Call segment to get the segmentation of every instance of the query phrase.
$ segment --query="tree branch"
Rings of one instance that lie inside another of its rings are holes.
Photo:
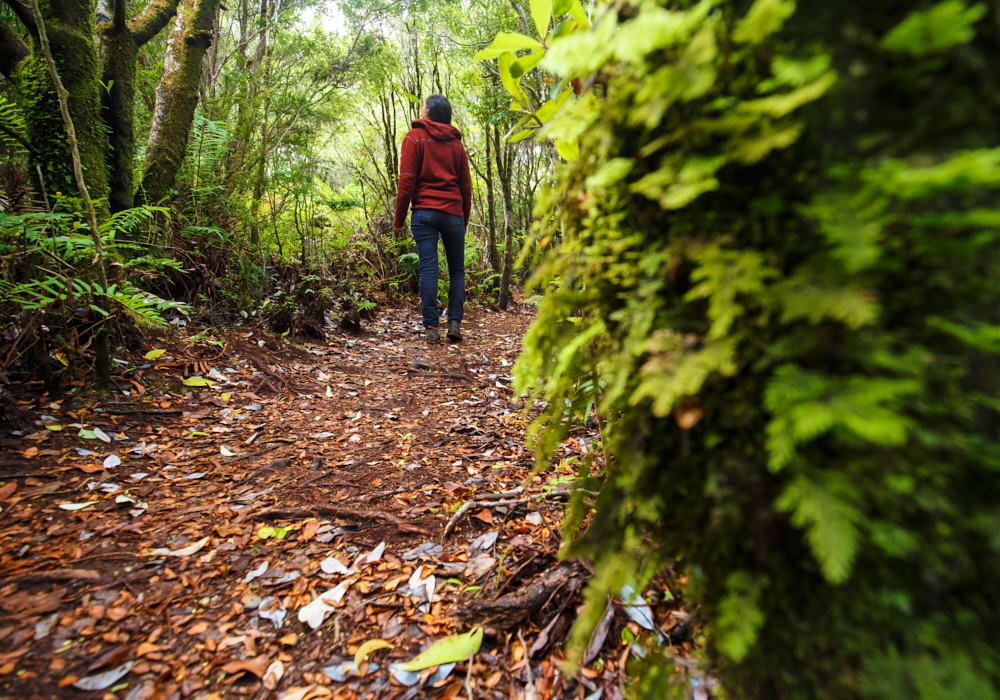
[[[133,35],[136,46],[143,46],[156,36],[169,22],[175,16],[178,5],[178,0],[154,0],[135,18],[127,23]],[[124,6],[124,0],[116,0],[116,9],[119,4]]]
[[[0,20],[0,71],[5,76],[11,76],[21,62],[31,54],[30,49],[10,26],[7,22]]]

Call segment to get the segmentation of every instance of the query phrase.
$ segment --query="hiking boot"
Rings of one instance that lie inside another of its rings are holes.
[[[425,334],[425,338],[428,343],[438,343],[440,340],[440,335],[438,329],[434,327],[428,327]]]
[[[449,320],[447,334],[448,339],[453,342],[461,342],[463,339],[460,329],[460,321],[456,320]]]

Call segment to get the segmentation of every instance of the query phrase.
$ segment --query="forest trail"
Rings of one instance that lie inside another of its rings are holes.
[[[69,413],[47,400],[28,415],[40,425],[27,439],[4,439],[0,475],[2,542],[0,568],[0,694],[11,697],[206,698],[416,697],[437,688],[446,696],[519,697],[530,680],[538,697],[579,696],[588,688],[563,682],[544,642],[535,650],[534,669],[527,669],[519,632],[533,640],[573,599],[585,574],[558,562],[561,485],[574,468],[564,459],[550,471],[531,477],[532,455],[524,446],[525,415],[509,387],[511,366],[531,317],[526,313],[500,314],[473,307],[464,322],[465,344],[427,346],[409,311],[382,312],[359,336],[333,335],[328,342],[286,344],[258,330],[235,328],[215,338],[186,329],[154,341],[124,359],[131,397],[78,399]],[[459,663],[447,678],[389,673],[390,664],[408,661],[435,639],[469,630],[490,611],[477,607],[496,597],[513,601],[523,616],[495,609],[475,664]],[[367,640],[384,639],[395,648],[373,651],[364,676],[331,681]],[[316,630],[299,620],[300,610],[321,593],[337,588],[342,600],[316,612]],[[566,444],[565,459],[586,449],[586,437]],[[215,386],[183,387],[183,378],[205,377]],[[558,641],[568,620],[543,633]],[[455,511],[470,501],[449,532],[442,536]],[[150,362],[143,354],[158,349],[165,352]]]

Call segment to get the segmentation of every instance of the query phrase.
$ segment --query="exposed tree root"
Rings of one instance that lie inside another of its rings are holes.
[[[430,532],[419,526],[404,521],[394,516],[384,513],[372,511],[365,511],[328,506],[315,506],[307,508],[296,508],[274,509],[258,512],[252,518],[256,520],[281,519],[290,519],[321,516],[345,518],[352,518],[362,520],[377,520],[394,526],[401,532],[431,536]]]
[[[478,624],[485,624],[505,631],[513,629],[529,617],[541,610],[557,591],[567,585],[571,588],[577,588],[589,574],[581,563],[574,561],[562,563],[558,566],[543,573],[526,586],[518,590],[493,600],[478,599],[457,613],[462,616],[469,618]]]
[[[0,580],[0,587],[12,583],[40,583],[86,581],[99,581],[104,580],[104,576],[97,571],[84,569],[54,569],[56,570],[28,572],[11,576]]]

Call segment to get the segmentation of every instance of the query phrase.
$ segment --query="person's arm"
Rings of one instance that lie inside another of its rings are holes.
[[[463,216],[466,226],[468,226],[471,214],[472,193],[471,178],[467,153],[463,147],[462,149],[458,174],[459,183],[462,199]]]
[[[420,163],[420,144],[407,135],[403,140],[399,169],[400,170],[394,220],[394,228],[398,230],[403,228],[415,189]]]

